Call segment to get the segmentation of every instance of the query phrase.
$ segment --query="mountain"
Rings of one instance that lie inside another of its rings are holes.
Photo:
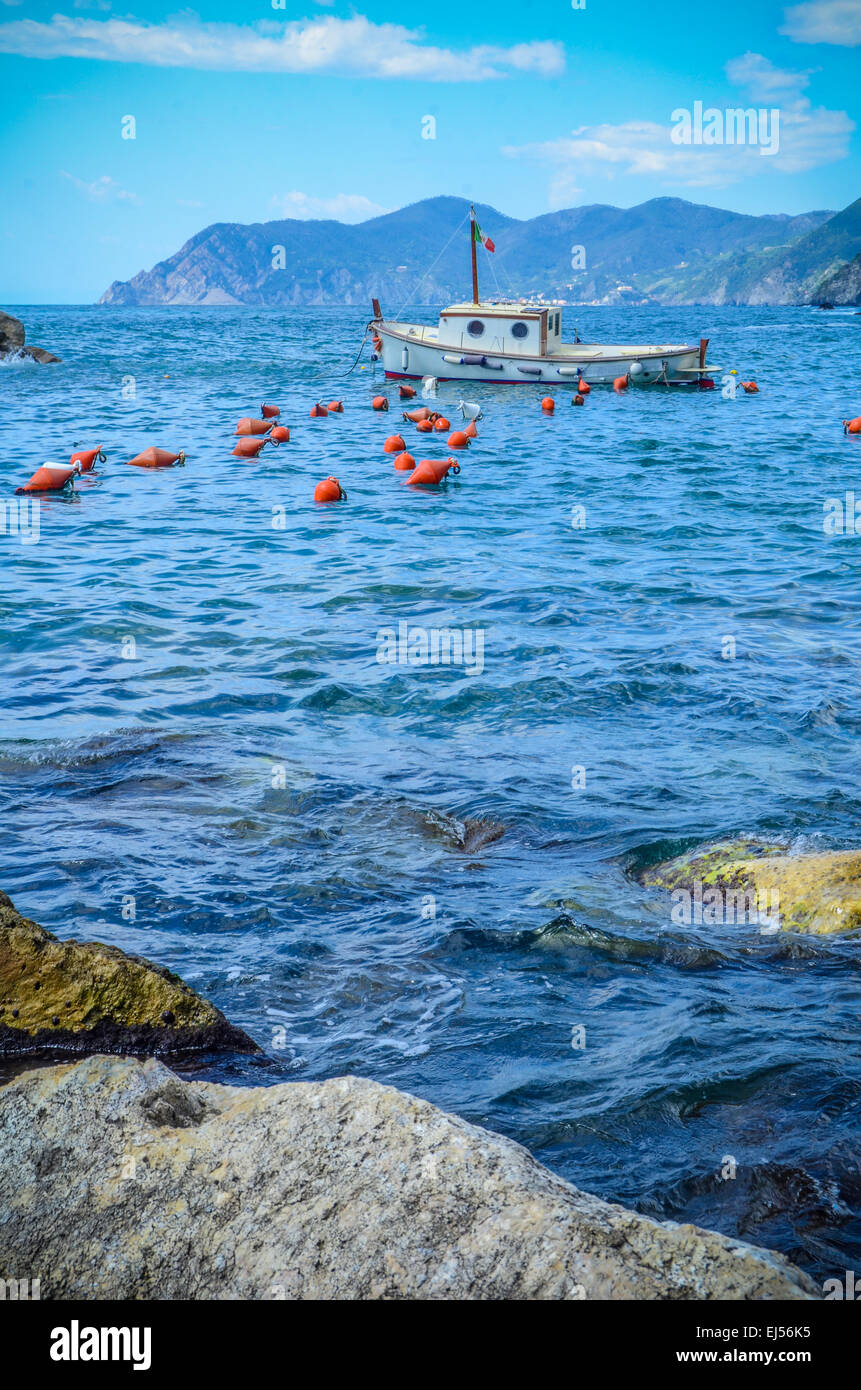
[[[583,303],[610,303],[630,300],[673,304],[803,302],[818,281],[861,251],[861,200],[841,212],[816,211],[800,215],[751,216],[671,198],[656,198],[629,209],[594,204],[519,221],[482,204],[475,207],[481,230],[497,244],[495,256],[480,252],[482,290],[489,295],[542,295]],[[369,304],[375,295],[391,317],[406,302],[435,304],[463,297],[470,289],[467,200],[443,196],[428,199],[356,225],[291,219],[252,224],[216,223],[191,238],[175,255],[126,282],[114,282],[98,302],[113,305],[228,304],[295,306],[314,304]],[[585,249],[585,269],[574,269],[578,247]]]
[[[815,293],[815,303],[829,302],[835,305],[861,305],[861,253],[855,258],[827,276],[817,285]]]

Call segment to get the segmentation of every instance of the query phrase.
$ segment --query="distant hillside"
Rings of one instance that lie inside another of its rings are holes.
[[[595,205],[560,211],[524,221],[510,218],[487,206],[476,205],[480,226],[496,242],[497,254],[480,253],[482,291],[489,295],[545,295],[582,303],[612,303],[628,300],[664,303],[783,303],[804,301],[821,278],[861,251],[861,200],[837,215],[824,210],[800,215],[750,216],[670,198],[658,198],[629,209]],[[406,301],[434,304],[463,296],[470,287],[466,199],[438,196],[354,226],[331,221],[282,220],[248,225],[221,223],[205,228],[166,261],[108,289],[99,302],[114,305],[233,304],[292,306],[319,304],[368,304],[377,295],[390,316]],[[585,247],[585,269],[572,269],[574,247]]]
[[[861,305],[861,253],[855,258],[824,278],[816,287],[813,297],[815,303],[829,302],[836,305]]]

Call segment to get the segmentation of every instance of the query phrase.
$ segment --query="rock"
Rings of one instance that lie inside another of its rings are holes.
[[[23,355],[43,364],[60,362],[62,359],[42,348],[27,345],[20,349]]]
[[[191,1050],[259,1051],[255,1043],[240,1030],[232,1026],[213,1005],[199,997],[175,973],[105,944],[61,941],[33,921],[21,917],[4,894],[0,910],[0,1056],[12,1057],[35,1053],[97,1052],[158,1053]]]
[[[21,321],[4,312],[0,311],[0,353],[14,351],[23,346],[25,341],[25,329]]]
[[[421,813],[421,822],[423,830],[441,839],[453,847],[467,854],[474,854],[487,845],[493,843],[505,834],[505,826],[488,818],[468,818],[461,820],[454,815],[432,811]]]
[[[708,845],[646,871],[640,878],[645,885],[694,892],[699,884],[704,892],[715,888],[726,895],[728,907],[732,906],[735,914],[726,921],[743,921],[743,896],[749,893],[767,914],[778,917],[782,930],[820,935],[861,929],[861,851],[788,854],[784,849],[752,839],[741,839]],[[735,895],[732,905],[728,900],[730,894]]]
[[[397,1090],[355,1077],[245,1089],[181,1080],[160,1062],[96,1057],[21,1075],[0,1089],[0,1278],[27,1271],[41,1278],[42,1298],[69,1299],[806,1299],[818,1296],[810,1279],[778,1255],[689,1225],[657,1222],[587,1195],[550,1173],[517,1144],[464,1122]]]
[[[25,328],[21,321],[0,310],[0,356],[8,354],[32,359],[40,363],[50,363],[61,362],[60,358],[42,348],[31,346],[25,346]]]

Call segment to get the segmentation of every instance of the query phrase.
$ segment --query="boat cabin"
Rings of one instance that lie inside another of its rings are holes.
[[[561,310],[555,306],[538,306],[521,302],[504,304],[488,303],[465,303],[453,305],[441,311],[437,336],[439,344],[474,353],[494,353],[510,355],[542,356],[554,353],[561,344]]]

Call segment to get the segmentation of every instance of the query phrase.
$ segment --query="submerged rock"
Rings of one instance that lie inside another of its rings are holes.
[[[456,816],[435,811],[422,813],[421,819],[424,829],[447,842],[451,846],[467,854],[472,854],[501,838],[505,833],[506,827],[502,824],[485,817],[460,819]]]
[[[106,944],[62,941],[17,912],[6,895],[0,893],[0,1057],[12,1057],[30,1054],[114,1052],[154,1054],[191,1050],[258,1051],[257,1045],[171,971]]]
[[[0,356],[11,355],[17,357],[26,357],[42,363],[61,362],[60,358],[41,348],[25,344],[26,333],[23,323],[16,318],[0,310]]]
[[[182,1081],[159,1062],[98,1057],[28,1073],[0,1088],[0,1278],[29,1270],[41,1278],[42,1297],[61,1299],[807,1299],[818,1295],[809,1278],[777,1254],[688,1225],[656,1222],[584,1193],[544,1169],[525,1149],[389,1087],[355,1077],[247,1089]]]
[[[789,854],[782,848],[749,838],[711,844],[643,872],[642,883],[674,891],[701,892],[704,898],[715,890],[723,900],[724,913],[716,920],[739,923],[766,918],[786,931],[820,935],[861,929],[861,851]]]

